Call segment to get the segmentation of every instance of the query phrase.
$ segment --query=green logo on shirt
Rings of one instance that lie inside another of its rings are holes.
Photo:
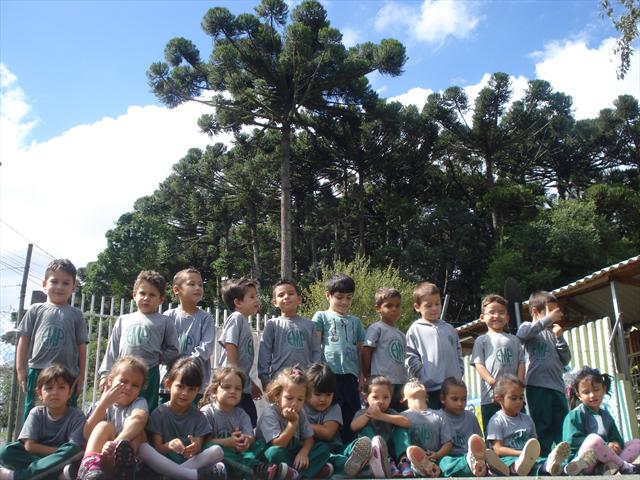
[[[510,437],[509,442],[509,447],[519,450],[523,450],[525,443],[529,440],[529,436],[527,430],[523,429],[522,430],[518,430]]]
[[[133,347],[138,347],[148,342],[150,338],[150,328],[145,325],[133,325],[126,330],[125,337],[125,341],[128,346]]]
[[[500,363],[504,365],[508,365],[512,364],[513,359],[513,355],[511,351],[507,348],[498,348],[495,353],[496,360]]]
[[[458,432],[457,431],[453,437],[453,440],[454,446],[459,447],[467,447],[467,438],[463,435]]]
[[[42,329],[41,338],[41,348],[45,349],[52,350],[60,348],[64,345],[65,341],[65,334],[64,330],[54,325],[50,325]]]
[[[420,425],[415,427],[414,434],[419,445],[423,445],[429,443],[433,438],[433,432],[428,428],[424,425]]]
[[[404,361],[405,353],[404,348],[402,342],[397,339],[393,339],[388,345],[387,351],[389,356],[394,362],[399,363],[403,363]]]
[[[253,339],[254,338],[250,337],[247,344],[247,350],[248,354],[252,357],[254,356],[254,346]]]
[[[179,337],[179,339],[180,351],[183,353],[187,353],[192,351],[194,346],[194,342],[191,336],[185,333]]]
[[[286,337],[288,345],[296,349],[300,349],[304,348],[304,345],[307,339],[306,332],[298,330],[291,330],[287,332]]]
[[[536,341],[533,345],[531,349],[531,354],[534,358],[538,359],[542,359],[549,355],[549,345],[545,342],[540,341]]]

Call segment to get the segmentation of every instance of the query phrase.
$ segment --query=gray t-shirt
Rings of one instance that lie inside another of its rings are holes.
[[[83,430],[86,422],[86,418],[82,411],[73,407],[68,407],[66,414],[57,420],[52,419],[48,413],[48,409],[44,406],[37,406],[31,410],[23,426],[18,439],[23,441],[24,440],[30,439],[47,446],[58,447],[63,444],[71,442],[80,446],[84,446]]]
[[[494,379],[500,375],[509,374],[517,375],[518,367],[519,363],[524,363],[524,350],[521,343],[516,336],[506,333],[489,332],[478,337],[474,342],[471,360],[472,365],[480,364],[484,365]],[[481,381],[481,404],[493,404],[493,388],[488,385],[485,381]]]
[[[534,323],[528,322],[522,323],[518,329],[517,336],[523,343],[526,354],[526,368],[525,385],[530,386],[536,386],[564,392],[564,383],[563,378],[564,366],[568,364],[571,359],[571,353],[569,347],[563,337],[556,337],[551,328],[553,324],[553,317],[546,317]]]
[[[468,450],[468,439],[472,434],[476,434],[482,437],[482,432],[476,416],[472,411],[466,410],[460,415],[455,415],[443,409],[436,411],[440,415],[449,426],[451,430],[453,443],[453,448],[449,454],[451,456],[458,456],[465,455]]]
[[[79,373],[79,345],[88,343],[87,325],[80,310],[69,305],[58,306],[50,303],[39,303],[32,305],[23,317],[18,327],[19,334],[30,338],[27,356],[29,368],[38,369],[43,369],[54,363],[60,364],[66,367],[75,378]]]
[[[323,411],[319,411],[313,408],[309,405],[305,403],[304,410],[310,424],[322,425],[329,421],[334,421],[338,423],[339,427],[332,439],[328,441],[330,448],[336,447],[342,445],[342,442],[340,434],[340,430],[343,426],[343,418],[341,408],[339,404],[333,404]]]
[[[309,319],[297,316],[292,318],[282,316],[266,322],[259,347],[258,364],[258,374],[261,381],[265,384],[272,380],[280,370],[298,364],[302,369],[306,369],[309,365],[321,361],[320,343],[314,333],[314,325]]]
[[[147,314],[137,312],[120,316],[116,321],[113,327],[106,352],[100,367],[100,376],[108,373],[116,359],[126,355],[133,355],[142,358],[150,369],[162,363],[168,363],[178,356],[177,334],[173,323],[171,319],[159,313]]]
[[[127,406],[123,406],[116,403],[107,408],[103,420],[113,424],[117,435],[123,430],[125,420],[130,417],[134,410],[139,409],[148,413],[148,406],[147,401],[144,397],[139,397]],[[90,416],[97,404],[93,404],[90,410],[88,416]]]
[[[386,422],[380,420],[370,419],[367,425],[371,427],[374,431],[376,435],[380,435],[386,442],[390,441],[392,432],[395,427],[393,424]],[[354,420],[359,417],[366,414],[367,408],[363,408],[356,412],[354,416]],[[383,412],[389,415],[396,415],[399,413],[393,409],[389,408]]]
[[[409,437],[411,445],[416,445],[428,451],[436,452],[446,443],[452,441],[452,433],[448,424],[435,411],[429,410],[419,411],[407,410],[399,413],[411,422],[411,426],[409,429]]]
[[[262,412],[258,420],[256,430],[256,439],[264,441],[267,445],[280,435],[285,428],[288,422],[281,414],[279,407],[273,404],[269,404]],[[299,415],[298,427],[287,448],[292,450],[296,450],[302,447],[302,442],[306,439],[313,436],[313,431],[303,410]]]
[[[208,404],[201,408],[201,412],[205,415],[211,427],[210,437],[217,439],[229,438],[238,428],[242,434],[253,436],[254,434],[250,418],[245,411],[238,407],[234,407],[231,411],[227,412],[221,410],[217,408],[212,404]]]
[[[523,413],[519,413],[513,417],[509,416],[501,410],[492,416],[487,426],[487,440],[491,442],[495,440],[502,441],[504,446],[518,450],[522,450],[526,442],[530,439],[537,438],[535,426],[531,417]]]
[[[390,379],[392,384],[402,384],[406,383],[407,379],[405,364],[406,340],[405,334],[397,328],[382,321],[379,321],[372,324],[367,328],[363,345],[369,347],[373,348],[371,359],[371,375],[383,375]]]
[[[237,346],[237,366],[245,375],[247,379],[250,379],[250,374],[254,359],[254,342],[251,328],[247,318],[239,312],[233,312],[227,318],[224,323],[218,342],[221,345],[219,363],[220,366],[227,366],[227,353],[225,348],[225,344],[229,343]],[[244,393],[251,393],[252,389],[252,381],[247,381],[244,389]]]
[[[195,437],[202,437],[208,435],[211,431],[211,427],[204,414],[191,404],[189,408],[184,414],[178,415],[171,411],[168,402],[157,407],[151,414],[146,428],[150,433],[160,435],[162,443],[165,443],[177,438],[182,440],[191,435]]]
[[[418,319],[411,325],[406,334],[407,347],[406,364],[410,377],[418,378],[426,387],[428,391],[440,389],[445,378],[450,376],[461,380],[463,373],[462,352],[459,337],[455,328],[445,321],[439,320],[431,322],[422,319]]]

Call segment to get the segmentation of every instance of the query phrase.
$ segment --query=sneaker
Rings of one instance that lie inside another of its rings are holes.
[[[285,463],[280,463],[279,470],[279,475],[278,480],[299,480],[300,476],[299,472],[294,468]]]
[[[405,457],[403,457],[398,464],[398,467],[403,478],[409,478],[414,476],[413,470],[412,470],[410,461]]]
[[[0,466],[0,480],[13,480],[14,476],[14,472],[4,467]]]
[[[275,480],[278,476],[278,465],[274,464],[269,464],[262,462],[258,462],[253,468],[253,476],[258,480]]]
[[[385,441],[382,437],[377,435],[371,440],[371,460],[370,464],[372,472],[375,478],[391,478],[391,472],[388,457],[388,449]]]
[[[484,455],[486,464],[491,472],[495,474],[499,474],[503,476],[510,476],[510,470],[508,466],[503,462],[493,449],[485,449]]]
[[[562,469],[564,462],[569,455],[570,451],[570,445],[566,442],[561,442],[551,451],[544,465],[544,470],[552,476],[558,476],[562,474]]]
[[[428,459],[425,450],[416,446],[409,446],[406,452],[413,470],[417,475],[417,476],[434,478],[440,476],[440,468],[433,462]]]
[[[227,474],[226,467],[223,462],[219,462],[211,466],[199,468],[197,471],[197,480],[227,480]]]
[[[113,478],[117,480],[133,480],[135,476],[136,462],[136,457],[132,444],[127,440],[120,440],[115,448],[114,457],[114,461],[115,469]]]
[[[78,470],[77,479],[80,480],[106,480],[106,476],[102,469],[102,456],[98,453],[92,453],[82,459]]]
[[[467,463],[471,471],[473,476],[480,477],[486,476],[487,472],[487,468],[485,460],[485,443],[479,435],[473,433],[468,440],[468,452],[466,456]]]
[[[394,461],[390,461],[389,464],[391,476],[393,478],[399,478],[401,477],[401,473]]]
[[[334,472],[334,466],[330,463],[325,463],[321,469],[319,470],[317,474],[316,473],[317,478],[331,478]]]
[[[78,475],[79,464],[75,462],[65,466],[62,473],[60,478],[64,480],[76,480],[76,479]]]
[[[361,437],[356,440],[351,453],[347,459],[344,466],[344,475],[348,478],[354,478],[365,466],[368,463],[371,456],[372,442],[368,437]]]
[[[533,438],[527,441],[517,459],[512,466],[513,473],[514,473],[518,476],[527,476],[538,459],[540,454],[540,445],[537,439]]]
[[[568,475],[574,476],[579,474],[586,470],[588,470],[596,465],[598,461],[596,453],[593,449],[587,449],[581,453],[578,457],[568,463],[564,468],[564,472]]]

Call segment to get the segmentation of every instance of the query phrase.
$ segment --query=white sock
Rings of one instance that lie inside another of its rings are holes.
[[[147,443],[142,443],[139,448],[138,453],[139,458],[156,472],[161,472],[166,476],[180,480],[197,480],[197,470],[190,468],[184,466],[186,462],[180,465],[174,462],[160,453]]]
[[[624,473],[632,473],[634,470],[634,465],[628,462],[624,461],[624,464],[619,468],[619,472]]]
[[[0,466],[0,480],[13,480],[14,476],[14,472],[6,468]]]
[[[223,460],[224,453],[221,447],[217,445],[213,445],[189,459],[182,464],[183,467],[193,469],[197,469],[211,466]]]

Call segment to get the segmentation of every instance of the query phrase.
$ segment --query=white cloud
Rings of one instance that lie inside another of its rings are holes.
[[[428,96],[434,92],[430,89],[426,89],[417,87],[411,89],[405,93],[388,99],[390,101],[396,101],[406,106],[412,104],[418,107],[418,109],[422,109],[427,100]]]
[[[20,144],[22,144],[29,133],[37,123],[37,119],[31,119],[31,109],[24,92],[19,86],[15,75],[7,69],[5,65],[0,63],[0,158],[5,163],[16,150]]]
[[[354,46],[360,42],[360,37],[361,35],[359,30],[348,28],[341,28],[342,38],[342,42],[345,46],[347,48]]]

